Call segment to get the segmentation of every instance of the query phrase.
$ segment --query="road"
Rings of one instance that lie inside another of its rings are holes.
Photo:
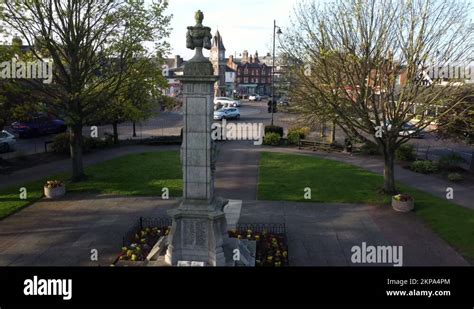
[[[179,135],[182,125],[182,114],[178,112],[164,112],[149,119],[144,123],[136,125],[136,130],[137,136],[133,138],[133,128],[132,123],[123,123],[118,126],[119,136],[120,140],[135,139],[142,139],[154,136],[158,136]],[[13,152],[1,154],[2,158],[6,159],[45,152],[45,142],[52,141],[57,134],[50,135],[33,138],[18,139]],[[104,135],[113,133],[113,129],[111,125],[106,126],[98,126],[98,133],[99,137],[103,137]],[[86,126],[83,130],[84,136],[91,136],[91,126]]]
[[[136,125],[137,138],[132,136],[132,123],[123,123],[118,126],[120,140],[135,139],[141,139],[156,136],[179,135],[182,125],[182,112],[162,112],[142,123]],[[467,168],[472,158],[472,148],[466,145],[454,142],[443,140],[438,140],[433,134],[427,134],[425,138],[421,139],[413,139],[409,143],[414,145],[419,157],[434,159],[438,159],[442,156],[449,153],[454,152],[463,157],[466,161],[464,165]],[[50,141],[54,138],[54,135],[49,135],[36,138],[24,139],[18,139],[14,151],[1,155],[5,159],[44,152],[45,148],[45,142]],[[241,120],[237,122],[262,123],[266,125],[271,123],[271,114],[268,113],[266,102],[252,102],[244,101],[241,110]],[[276,113],[274,116],[274,123],[287,129],[297,125],[296,115],[284,113]],[[101,137],[107,134],[113,134],[112,126],[98,126],[98,132]],[[341,129],[336,131],[336,138],[338,142],[343,143],[345,136]],[[85,127],[83,133],[86,136],[91,134],[91,127]]]

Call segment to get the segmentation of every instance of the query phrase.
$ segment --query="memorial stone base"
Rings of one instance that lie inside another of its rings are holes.
[[[211,203],[201,200],[185,200],[178,209],[170,210],[169,213],[173,218],[173,223],[170,235],[170,244],[168,248],[165,261],[171,265],[177,265],[179,261],[204,262],[205,266],[227,266],[226,259],[224,252],[224,246],[228,241],[227,226],[225,216],[223,209],[227,203],[226,199],[216,198]]]

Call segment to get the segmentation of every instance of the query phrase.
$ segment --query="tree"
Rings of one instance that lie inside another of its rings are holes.
[[[135,55],[135,59],[127,69],[127,76],[114,97],[111,97],[113,104],[108,104],[107,108],[102,109],[98,116],[98,121],[104,121],[113,125],[114,144],[118,144],[118,124],[128,121],[136,122],[144,120],[152,116],[156,111],[162,95],[162,89],[167,86],[167,81],[161,73],[161,57],[153,58],[147,58],[142,53]]]
[[[49,109],[64,118],[70,128],[70,142],[72,165],[72,181],[79,181],[85,177],[82,156],[83,138],[82,133],[84,125],[108,102],[115,96],[127,74],[128,61],[133,60],[130,55],[134,53],[137,44],[154,41],[156,50],[163,47],[162,41],[169,33],[168,25],[171,17],[163,14],[169,3],[165,0],[156,0],[148,7],[141,1],[56,0],[8,1],[0,3],[1,25],[11,32],[17,32],[32,48],[32,52],[38,60],[48,56],[54,62],[53,81],[58,87],[57,91],[49,91],[48,95],[54,97],[57,103]]]
[[[396,192],[394,173],[394,155],[396,150],[410,139],[413,135],[400,135],[405,123],[417,121],[415,127],[417,132],[426,129],[432,121],[449,114],[466,99],[461,94],[460,80],[441,83],[441,80],[427,78],[425,69],[430,65],[443,66],[454,63],[465,64],[472,53],[472,45],[465,43],[473,41],[473,29],[465,27],[470,6],[465,2],[418,0],[405,1],[397,0],[337,0],[323,7],[314,1],[302,3],[294,9],[293,27],[283,41],[283,49],[292,57],[300,60],[301,65],[293,67],[294,74],[298,75],[300,83],[293,91],[303,100],[296,103],[302,105],[305,112],[318,117],[321,113],[333,115],[333,120],[347,135],[377,144],[384,156],[384,192],[392,194]],[[428,111],[437,104],[447,107],[435,117],[427,117]]]
[[[443,117],[438,120],[438,128],[437,133],[438,137],[445,139],[451,139],[470,145],[474,147],[474,85],[465,86],[462,95],[468,98],[464,103],[454,107],[452,113]],[[470,171],[474,171],[474,148],[472,148],[472,158],[470,167]]]
[[[45,112],[43,103],[47,102],[48,98],[36,89],[47,86],[42,84],[41,80],[35,79],[30,80],[24,79],[16,79],[0,78],[0,131],[8,126],[13,119],[25,119],[34,112]],[[6,45],[0,46],[0,64],[11,63],[13,58],[17,61],[30,61],[34,58],[30,51],[21,50],[21,41],[14,37],[12,45]],[[3,72],[5,68],[3,64],[0,68]]]

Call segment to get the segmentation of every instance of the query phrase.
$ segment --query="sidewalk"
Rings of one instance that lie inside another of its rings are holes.
[[[10,187],[24,184],[30,182],[40,180],[46,177],[60,173],[70,171],[72,163],[70,159],[61,160],[52,162],[17,171],[7,175],[0,175],[0,190]],[[162,146],[130,145],[116,148],[98,151],[84,156],[84,167],[123,156],[131,154],[146,152],[157,152],[164,151],[179,150],[179,146]]]
[[[264,201],[243,201],[239,223],[285,223],[289,242],[290,266],[389,266],[385,264],[354,264],[351,260],[351,248],[365,242],[370,245],[389,246],[403,246],[403,266],[469,266],[468,262],[444,241],[432,231],[414,214],[395,214],[388,208],[363,205],[308,203]],[[149,217],[166,217],[168,210],[178,206],[178,200],[164,200],[154,197],[124,197],[92,194],[70,194],[64,198],[56,201],[42,200],[3,220],[0,226],[0,266],[109,266],[119,254],[122,244],[122,237],[133,225],[140,216]],[[98,250],[99,261],[91,261],[91,249]]]
[[[467,208],[474,209],[474,188],[464,186],[430,176],[412,172],[412,171],[405,169],[395,163],[395,180],[424,192],[430,193],[445,200],[447,188],[452,188],[454,193],[454,199],[449,201]],[[384,164],[383,160],[379,157],[373,156],[350,155],[341,153],[336,153],[314,152],[310,150],[300,150],[296,148],[283,148],[263,147],[261,151],[275,152],[313,156],[340,161],[360,167],[378,174],[383,174]]]

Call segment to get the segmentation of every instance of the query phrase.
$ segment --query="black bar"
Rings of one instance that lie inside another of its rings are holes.
[[[345,268],[298,268],[294,267],[282,268],[136,268],[129,267],[65,268],[35,268],[5,267],[0,269],[0,308],[7,309],[13,304],[34,305],[48,304],[61,306],[93,304],[119,304],[124,305],[176,303],[196,304],[200,303],[213,304],[292,304],[299,303],[352,305],[357,304],[416,305],[417,307],[450,306],[446,308],[473,308],[474,300],[472,290],[473,271],[471,267],[461,268],[387,268],[378,267],[370,268],[363,267]],[[23,292],[25,279],[33,279],[33,275],[43,279],[72,279],[72,299],[68,301],[59,296],[25,296]],[[426,297],[422,296],[386,296],[386,290],[404,290],[408,291],[413,290],[450,291],[451,296]],[[449,280],[449,284],[419,284],[415,286],[399,286],[386,284],[388,279],[397,280],[424,279]]]

